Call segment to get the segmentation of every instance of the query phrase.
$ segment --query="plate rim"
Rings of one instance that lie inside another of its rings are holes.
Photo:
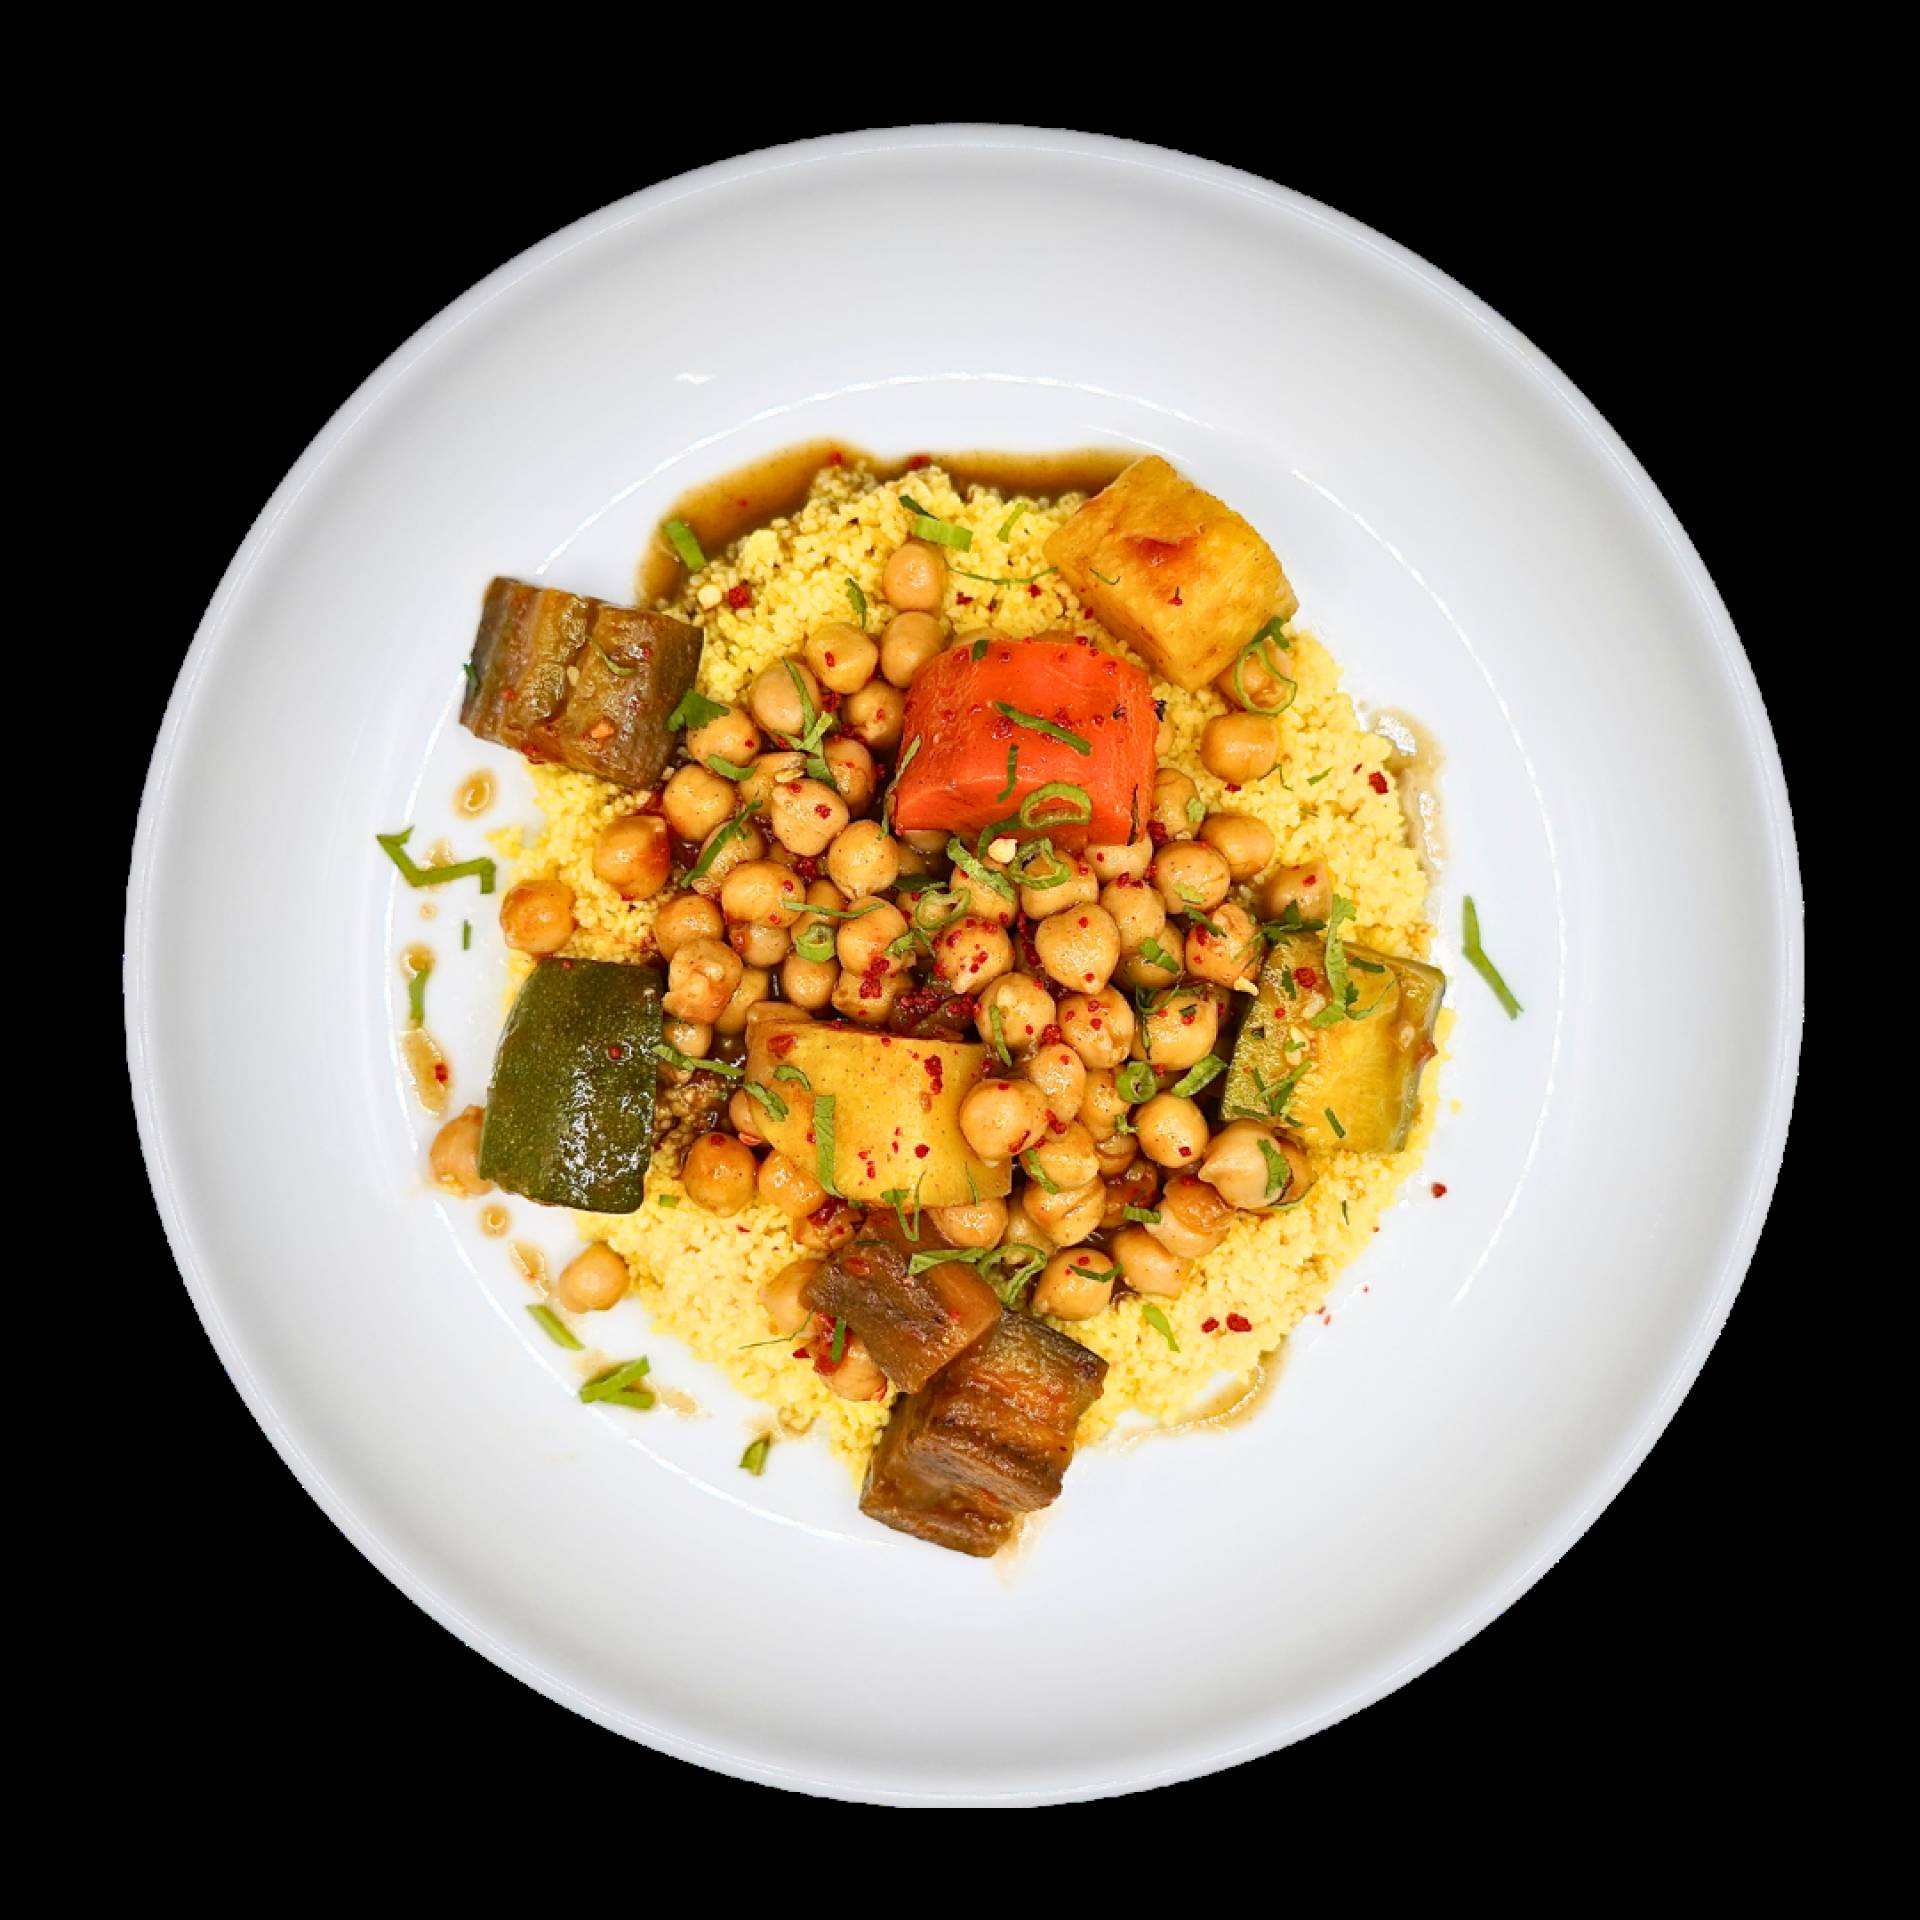
[[[317,431],[257,515],[211,596],[174,681],[143,784],[127,886],[123,982],[129,1077],[142,1155],[169,1249],[203,1328],[241,1399],[289,1471],[332,1523],[405,1597],[471,1648],[548,1699],[613,1732],[674,1757],[739,1779],[840,1800],[915,1806],[1058,1804],[1140,1791],[1212,1774],[1291,1745],[1390,1695],[1471,1640],[1556,1565],[1623,1489],[1666,1429],[1719,1337],[1757,1247],[1785,1156],[1804,1025],[1804,919],[1797,845],[1783,765],[1757,682],[1723,599],[1685,529],[1635,454],[1560,368],[1485,301],[1411,250],[1320,201],[1218,162],[1115,136],[1027,126],[958,123],[859,130],[758,149],[648,186],[586,214],[518,253],[439,311],[382,360]],[[1579,1491],[1526,1546],[1499,1563],[1465,1600],[1436,1617],[1396,1658],[1361,1669],[1332,1689],[1330,1704],[1174,1762],[1103,1780],[1096,1765],[1085,1778],[1051,1789],[902,1790],[879,1779],[816,1776],[616,1710],[492,1634],[367,1523],[310,1459],[261,1386],[222,1316],[176,1186],[157,1120],[147,1031],[151,1016],[148,883],[155,835],[173,783],[177,742],[196,700],[229,609],[310,484],[366,414],[437,349],[506,292],[577,248],[710,190],[832,159],[978,147],[1121,164],[1268,205],[1369,253],[1469,320],[1549,396],[1602,456],[1669,549],[1710,632],[1735,698],[1767,820],[1784,935],[1777,1033],[1760,1148],[1748,1170],[1744,1198],[1720,1229],[1722,1252],[1712,1291],[1683,1348]]]

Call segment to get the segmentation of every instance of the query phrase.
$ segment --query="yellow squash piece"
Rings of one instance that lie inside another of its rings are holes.
[[[853,1026],[794,1021],[757,1026],[748,1045],[747,1078],[773,1095],[775,1108],[761,1104],[759,1129],[772,1145],[851,1202],[883,1205],[891,1194],[908,1206],[943,1207],[1009,1193],[1011,1162],[984,1160],[969,1149],[958,1125],[961,1102],[983,1074],[987,1049],[977,1044],[907,1037]]]
[[[1299,603],[1275,554],[1251,524],[1223,502],[1184,479],[1164,459],[1151,455],[1132,464],[1049,538],[1044,550],[1100,623],[1147,660],[1159,676],[1189,691],[1201,687],[1231,665],[1245,645],[1271,620],[1290,618]]]

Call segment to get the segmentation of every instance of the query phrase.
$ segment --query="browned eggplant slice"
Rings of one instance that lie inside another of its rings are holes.
[[[909,1393],[919,1390],[947,1363],[987,1332],[1003,1312],[999,1298],[971,1266],[950,1260],[912,1272],[915,1244],[868,1232],[834,1252],[803,1300],[818,1313],[844,1319],[894,1385]],[[928,1251],[938,1250],[930,1233],[924,1243]]]
[[[990,1555],[1008,1540],[1018,1518],[1055,1500],[1073,1455],[1076,1424],[1102,1392],[1107,1362],[1039,1320],[1009,1312],[921,1390],[898,1401],[873,1457],[861,1500],[862,1512],[891,1527],[956,1551]]]
[[[556,762],[633,790],[649,788],[658,778],[673,750],[672,714],[697,677],[704,639],[698,629],[677,619],[506,578],[496,578],[488,588],[470,660],[462,723],[477,736],[514,748],[533,760]]]

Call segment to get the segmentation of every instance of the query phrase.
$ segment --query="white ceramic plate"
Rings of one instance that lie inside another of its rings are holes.
[[[593,1719],[670,1753],[779,1785],[896,1802],[1049,1800],[1116,1792],[1216,1769],[1319,1729],[1423,1670],[1496,1615],[1570,1544],[1639,1463],[1703,1361],[1752,1251],[1782,1149],[1797,1053],[1802,975],[1797,877],[1783,780],[1751,676],[1706,570],[1634,458],[1532,345],[1434,269],[1343,218],[1255,180],[1149,148],[1049,132],[943,130],[849,137],[748,157],[639,194],[553,237],[459,300],[372,376],[299,461],[240,550],[192,646],[159,742],[132,860],[127,973],[132,1080],[156,1197],[195,1306],[254,1416],[325,1511],[415,1601],[506,1669]],[[1356,696],[1419,715],[1443,743],[1449,856],[1437,916],[1452,934],[1467,890],[1527,1014],[1511,1025],[1446,945],[1459,1019],[1431,1166],[1291,1356],[1282,1388],[1252,1424],[1078,1461],[1063,1500],[1010,1568],[939,1553],[869,1525],[823,1450],[786,1446],[762,1480],[738,1472],[746,1407],[628,1306],[607,1342],[695,1392],[704,1420],[583,1410],[501,1250],[423,1184],[424,1124],[397,1070],[398,944],[423,936],[442,950],[432,1003],[462,1098],[482,1097],[503,965],[490,905],[445,897],[431,927],[373,846],[377,829],[449,830],[456,779],[488,757],[453,720],[480,588],[498,570],[619,598],[650,527],[683,485],[813,435],[876,449],[1158,448],[1247,513],[1272,541]],[[1622,930],[1644,920],[1651,875],[1722,969],[1708,997],[1622,983]]]

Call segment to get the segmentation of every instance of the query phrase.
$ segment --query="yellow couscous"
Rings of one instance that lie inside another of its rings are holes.
[[[1079,495],[1020,504],[978,485],[961,492],[937,464],[885,482],[850,465],[823,468],[801,508],[747,534],[691,575],[669,611],[698,624],[706,636],[699,689],[719,702],[739,702],[761,669],[800,652],[810,632],[847,617],[851,591],[879,603],[885,559],[910,536],[917,508],[972,534],[966,569],[948,579],[943,616],[957,634],[986,630],[1014,640],[1063,629],[1122,652],[1043,556],[1047,538],[1083,504]],[[1429,1067],[1406,1150],[1384,1154],[1331,1153],[1301,1204],[1278,1212],[1238,1212],[1179,1296],[1152,1301],[1123,1291],[1108,1312],[1072,1323],[1071,1335],[1110,1363],[1104,1390],[1080,1426],[1083,1442],[1129,1422],[1174,1423],[1242,1381],[1325,1299],[1341,1269],[1365,1246],[1400,1185],[1420,1161],[1435,1118],[1438,1073]],[[1200,732],[1227,704],[1210,686],[1189,692],[1155,680],[1165,708],[1159,755],[1191,773],[1204,806],[1254,815],[1272,831],[1281,863],[1323,862],[1354,905],[1354,936],[1383,953],[1420,958],[1429,950],[1425,873],[1411,844],[1393,774],[1392,744],[1359,724],[1330,655],[1298,624],[1289,629],[1297,695],[1279,719],[1282,757],[1272,774],[1231,791],[1200,764]],[[706,1213],[686,1196],[675,1168],[655,1163],[644,1207],[629,1216],[579,1215],[581,1231],[619,1253],[655,1324],[773,1410],[782,1432],[818,1431],[855,1470],[863,1466],[888,1419],[888,1400],[843,1400],[771,1335],[758,1288],[796,1256],[786,1217],[758,1201],[731,1217]],[[626,960],[641,952],[659,900],[628,900],[594,873],[594,843],[609,823],[648,798],[551,764],[532,769],[541,825],[495,836],[520,880],[557,876],[572,890],[575,929],[567,953]],[[516,985],[533,964],[517,954]]]

